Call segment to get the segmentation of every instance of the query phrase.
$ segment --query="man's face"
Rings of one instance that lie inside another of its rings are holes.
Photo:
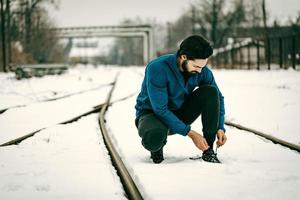
[[[182,68],[184,73],[189,76],[191,76],[197,73],[200,73],[203,67],[205,67],[208,61],[208,59],[196,59],[194,60],[184,60],[182,64]]]

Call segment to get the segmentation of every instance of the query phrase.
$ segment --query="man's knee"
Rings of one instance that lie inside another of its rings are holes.
[[[216,89],[218,88],[212,85],[203,85],[205,86],[201,86],[196,90],[195,91],[198,95],[203,96],[204,93],[206,97],[210,97],[213,98],[218,97],[219,93],[218,89]]]
[[[208,86],[208,89],[207,87],[209,95],[213,98],[218,98],[219,96],[219,92],[217,88],[218,87],[212,86]]]
[[[166,143],[167,135],[167,131],[164,129],[157,128],[153,128],[144,133],[144,135],[142,139],[142,143],[145,148],[150,151],[157,151],[163,147]]]
[[[142,143],[145,148],[150,151],[156,151],[166,144],[166,141],[168,129],[155,115],[154,113],[150,113],[150,114],[143,115],[140,119],[138,123],[138,129],[139,135],[142,139]]]

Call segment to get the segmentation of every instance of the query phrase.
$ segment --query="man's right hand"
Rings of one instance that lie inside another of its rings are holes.
[[[204,151],[208,149],[209,147],[205,138],[195,131],[191,130],[190,130],[188,134],[188,135],[193,141],[196,147],[202,151]]]

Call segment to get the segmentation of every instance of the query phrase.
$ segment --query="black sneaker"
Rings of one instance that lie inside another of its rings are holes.
[[[212,148],[209,148],[209,149],[203,152],[202,159],[207,162],[216,163],[221,163],[217,157],[217,155]]]
[[[163,152],[163,148],[161,148],[161,149],[155,152],[151,152],[151,159],[152,159],[154,163],[158,164],[162,162],[164,159]]]

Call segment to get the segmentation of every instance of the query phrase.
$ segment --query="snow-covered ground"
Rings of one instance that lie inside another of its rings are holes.
[[[114,79],[117,71],[121,72],[111,101],[113,101],[139,91],[144,67],[117,68],[113,67],[90,67],[78,66],[61,76],[49,76],[18,81],[14,79],[13,74],[0,74],[0,109],[21,105],[27,105],[9,109],[0,116],[0,144],[43,127],[48,127],[17,146],[0,147],[0,199],[124,199],[123,190],[107,155],[97,123],[97,114],[92,114],[70,124],[56,125],[88,110],[94,106],[103,103]],[[152,164],[148,152],[142,148],[134,123],[134,112],[135,96],[113,104],[109,109],[106,117],[109,132],[122,158],[145,198],[150,199],[266,199],[298,199],[300,195],[299,189],[300,183],[300,154],[256,136],[227,126],[228,143],[218,150],[218,155],[223,164],[218,165],[188,158],[201,155],[189,138],[177,135],[168,137],[168,142],[164,149],[166,159],[159,165]],[[241,71],[213,70],[216,80],[225,97],[226,119],[264,132],[299,145],[300,141],[297,124],[300,107],[300,72],[291,70],[283,71]],[[43,102],[43,100],[97,87],[99,89],[61,99],[56,101]],[[192,125],[194,129],[201,130],[201,121],[197,121]]]
[[[98,115],[94,114],[68,125],[55,125],[45,130],[38,133],[33,137],[26,140],[17,146],[10,146],[1,148],[0,175],[1,179],[0,188],[0,199],[44,199],[48,200],[59,199],[124,199],[123,195],[123,190],[118,177],[110,163],[108,153],[105,147],[102,137],[99,137],[100,132],[97,120]]]
[[[265,71],[238,71],[240,70],[232,71],[221,70],[216,72],[215,76],[221,89],[224,94],[225,98],[227,113],[227,119],[233,122],[242,124],[248,127],[253,128],[266,133],[298,145],[300,145],[300,134],[297,125],[300,121],[299,115],[300,109],[300,71],[289,70]]]

